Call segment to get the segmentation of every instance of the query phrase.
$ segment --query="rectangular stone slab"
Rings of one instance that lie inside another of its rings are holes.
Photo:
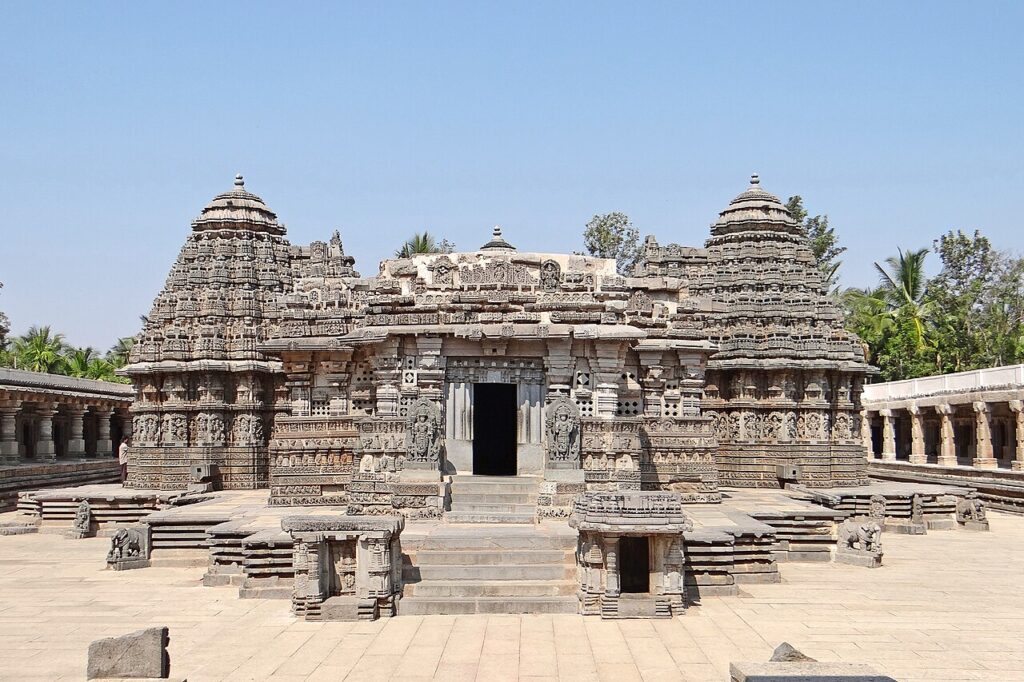
[[[169,637],[167,627],[158,627],[133,632],[126,635],[98,640],[91,643],[88,650],[87,679],[110,678],[122,679],[141,678],[165,678],[169,675],[170,664],[166,649]]]
[[[829,662],[734,662],[730,664],[731,682],[897,682],[893,678],[879,673],[873,668],[865,664]]]

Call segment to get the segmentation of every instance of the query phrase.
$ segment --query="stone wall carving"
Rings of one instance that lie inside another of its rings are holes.
[[[440,411],[434,402],[425,398],[419,398],[409,409],[406,425],[406,456],[408,462],[437,464],[441,454],[443,443],[443,430],[440,417]]]
[[[547,405],[545,421],[548,459],[550,464],[557,467],[578,467],[580,459],[580,419],[579,412],[575,404],[567,396],[560,396]]]

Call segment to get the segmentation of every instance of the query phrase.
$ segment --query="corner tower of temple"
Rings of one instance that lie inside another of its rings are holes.
[[[708,361],[703,407],[715,422],[719,446],[717,458],[722,484],[773,488],[787,479],[813,486],[862,483],[865,475],[859,403],[865,376],[874,370],[865,362],[860,340],[843,328],[841,314],[828,292],[806,235],[777,197],[764,190],[755,174],[748,189],[732,200],[711,228],[711,235],[705,244],[707,263],[694,284],[693,293],[713,302],[705,326],[706,338],[718,348]]]
[[[259,488],[268,485],[266,440],[270,429],[275,392],[280,386],[280,362],[266,356],[258,347],[279,324],[278,297],[292,285],[290,263],[292,248],[284,238],[285,228],[260,197],[246,190],[241,174],[230,191],[217,195],[193,222],[189,234],[146,320],[124,372],[132,379],[137,394],[133,407],[133,465],[129,472],[129,485],[140,488],[183,489],[189,484],[194,464],[214,467],[220,488]]]

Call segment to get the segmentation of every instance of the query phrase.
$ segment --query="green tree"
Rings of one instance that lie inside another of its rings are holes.
[[[135,342],[135,337],[122,337],[107,351],[106,360],[116,369],[128,364],[130,354]]]
[[[31,371],[53,373],[62,373],[65,365],[64,353],[65,349],[64,338],[62,334],[53,334],[49,326],[33,326],[24,335],[17,337],[12,345],[12,352],[15,357],[15,363],[18,368]]]
[[[928,296],[936,326],[935,340],[940,370],[946,372],[960,371],[1012,363],[1021,358],[1022,320],[1024,293],[1021,277],[1024,266],[1021,260],[995,250],[988,239],[977,230],[970,236],[958,230],[949,232],[935,241],[934,249],[943,264],[942,271],[929,283]]]
[[[828,215],[820,215],[810,216],[804,206],[802,196],[796,195],[789,198],[786,203],[786,208],[795,221],[802,226],[807,237],[828,291],[838,295],[838,272],[841,262],[838,258],[847,248],[838,245],[838,238],[833,227],[830,226]]]
[[[924,264],[928,249],[904,252],[898,248],[898,256],[885,259],[886,268],[876,262],[874,266],[879,275],[881,292],[888,305],[889,313],[895,317],[899,315],[904,322],[910,325],[910,332],[917,347],[923,349],[926,345],[927,314],[929,306],[925,298],[927,282],[924,270]]]
[[[64,362],[63,373],[73,377],[84,378],[88,377],[91,363],[98,359],[95,350],[89,346],[85,348],[69,348],[64,355]]]
[[[583,236],[585,249],[590,256],[615,259],[618,274],[629,276],[641,257],[641,252],[638,229],[632,225],[629,217],[619,211],[601,215],[595,215],[586,225]]]
[[[395,258],[409,258],[418,254],[445,253],[453,253],[455,246],[445,238],[438,242],[434,236],[425,231],[421,233],[416,233],[401,246],[395,253]]]
[[[7,334],[9,333],[10,329],[9,321],[6,315],[0,310],[0,352],[6,352],[7,344]],[[3,283],[0,281],[0,289],[3,289]]]

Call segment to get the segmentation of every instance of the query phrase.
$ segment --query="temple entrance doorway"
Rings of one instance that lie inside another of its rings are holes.
[[[625,536],[620,539],[619,559],[620,587],[621,593],[650,593],[650,563],[649,538],[638,536]]]
[[[517,474],[517,404],[516,400],[517,388],[515,384],[492,383],[478,383],[473,385],[473,473],[477,475],[502,475],[513,476]]]

